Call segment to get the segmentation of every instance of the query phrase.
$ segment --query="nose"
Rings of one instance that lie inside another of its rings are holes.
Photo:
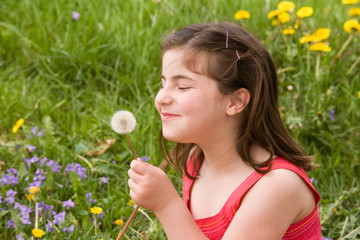
[[[158,91],[158,92],[155,98],[155,105],[159,106],[163,105],[167,105],[172,103],[173,99],[171,96],[169,89],[168,90],[165,86]]]

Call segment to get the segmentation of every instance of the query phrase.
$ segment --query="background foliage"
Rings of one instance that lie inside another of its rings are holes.
[[[291,12],[291,21],[286,24],[274,26],[266,16],[271,11],[276,9],[279,1],[242,1],[126,0],[89,1],[43,0],[2,0],[0,6],[0,175],[3,180],[10,168],[17,169],[18,182],[14,185],[2,183],[0,190],[0,239],[15,239],[16,234],[28,239],[34,226],[34,210],[29,213],[31,224],[21,224],[22,213],[6,200],[9,189],[16,191],[15,201],[33,210],[35,202],[26,200],[27,189],[38,173],[40,162],[32,163],[28,169],[23,158],[30,159],[34,157],[52,159],[62,167],[58,174],[45,164],[42,168],[44,178],[38,200],[54,206],[55,213],[66,211],[65,221],[55,226],[53,234],[44,226],[53,220],[54,214],[47,220],[43,211],[38,227],[46,232],[42,239],[114,239],[120,229],[114,222],[119,219],[126,221],[133,208],[128,204],[127,169],[132,158],[125,139],[116,135],[108,125],[113,112],[120,109],[132,110],[138,122],[136,130],[130,135],[137,155],[151,157],[150,163],[157,165],[162,161],[157,144],[160,121],[152,103],[160,83],[159,44],[163,35],[183,26],[199,22],[216,21],[235,21],[249,29],[262,40],[273,56],[279,71],[280,83],[280,106],[285,124],[294,137],[314,156],[318,167],[309,174],[322,197],[320,207],[323,236],[336,239],[360,239],[359,161],[360,151],[360,76],[359,65],[347,73],[360,53],[359,34],[355,34],[350,43],[340,57],[334,57],[349,36],[343,29],[343,23],[350,18],[348,12],[351,7],[360,7],[359,3],[352,6],[342,4],[340,0],[294,1],[297,10],[302,6],[311,6],[314,10],[313,15],[300,21],[300,28],[291,35],[283,35],[282,30],[296,22],[296,14]],[[167,239],[153,214],[144,210],[138,213],[126,236],[132,239]],[[327,53],[308,51],[308,45],[298,43],[301,37],[323,27],[330,28],[331,34],[327,42],[332,50]],[[97,223],[97,235],[89,211],[92,206],[102,207],[104,215]],[[77,163],[86,169],[87,178],[81,178],[73,172],[64,170],[70,163]],[[167,172],[180,192],[181,186],[181,175],[170,168]],[[234,13],[243,8],[251,13],[250,19],[234,20]],[[26,121],[15,134],[11,131],[19,117]],[[62,205],[68,198],[75,202],[75,207],[66,210]],[[105,146],[110,146],[109,150],[97,156],[87,151],[100,151]],[[97,203],[86,201],[84,194],[91,192]],[[72,233],[65,233],[61,230],[72,225],[76,226]],[[71,11],[81,13],[78,20],[72,19]],[[43,132],[43,136],[34,135],[34,126]],[[317,79],[315,73],[317,57],[320,64]],[[118,139],[114,145],[106,144],[109,139]],[[9,228],[9,222],[13,218],[16,228]],[[28,144],[37,148],[33,151],[29,150]]]

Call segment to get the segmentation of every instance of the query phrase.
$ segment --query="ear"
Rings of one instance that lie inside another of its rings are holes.
[[[244,88],[241,88],[239,89],[230,95],[229,106],[228,104],[227,110],[226,112],[228,116],[234,116],[238,114],[243,111],[248,104],[250,100],[250,94],[248,90]]]

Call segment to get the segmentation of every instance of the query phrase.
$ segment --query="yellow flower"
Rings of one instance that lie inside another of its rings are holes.
[[[311,16],[313,13],[313,8],[306,6],[305,7],[301,7],[297,12],[296,15],[301,18],[303,18]]]
[[[273,27],[274,26],[275,26],[279,24],[279,21],[277,19],[273,19],[271,23]]]
[[[295,9],[295,4],[293,2],[289,1],[283,1],[281,2],[277,5],[278,9],[281,9],[285,11],[291,11]]]
[[[32,233],[35,238],[40,238],[44,235],[44,231],[40,229],[34,229],[33,228]]]
[[[352,16],[360,16],[360,8],[351,8],[349,11],[349,15]]]
[[[279,15],[281,13],[285,11],[281,9],[277,9],[277,10],[272,11],[268,13],[267,18],[270,19],[274,17]]]
[[[319,28],[319,30],[318,28],[314,34],[315,37],[317,41],[321,41],[329,38],[330,34],[330,29],[326,28]]]
[[[360,0],[342,0],[342,4],[348,4],[346,5],[351,4],[355,4]]]
[[[115,221],[115,224],[119,226],[122,226],[124,222],[123,221],[122,219],[119,219]]]
[[[323,113],[320,109],[317,113],[317,115],[322,116]]]
[[[329,52],[331,51],[331,48],[329,46],[322,42],[318,42],[318,43],[313,44],[310,46],[310,50],[316,51]]]
[[[27,195],[28,194],[25,194],[25,198],[29,201],[33,199],[35,197],[31,194]]]
[[[24,119],[22,118],[20,118],[12,129],[13,133],[16,133],[21,126],[23,125],[24,121]]]
[[[290,16],[287,12],[283,12],[281,13],[277,16],[279,20],[281,23],[285,23],[289,21],[290,20]]]
[[[308,42],[315,42],[317,40],[315,36],[308,34],[307,35],[301,38],[300,41],[301,44]]]
[[[282,33],[285,35],[291,35],[295,33],[295,30],[290,26],[288,27],[285,29],[284,29]]]
[[[30,186],[29,191],[32,195],[35,195],[39,193],[40,192],[40,188],[38,187],[31,187]]]
[[[131,198],[128,203],[129,207],[130,206],[134,204],[134,202]]]
[[[345,22],[343,27],[344,27],[345,32],[349,33],[353,31],[358,32],[360,32],[360,25],[358,21],[354,19],[351,19]]]
[[[247,19],[250,18],[250,13],[248,11],[244,10],[240,10],[238,11],[237,11],[234,17],[235,19],[239,20],[243,19]]]
[[[92,213],[96,215],[103,213],[102,212],[102,208],[98,207],[94,206],[96,207],[94,207],[90,209],[90,213]]]
[[[360,91],[358,91],[358,98],[360,98]]]

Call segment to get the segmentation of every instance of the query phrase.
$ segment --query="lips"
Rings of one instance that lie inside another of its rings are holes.
[[[162,112],[161,114],[161,118],[163,121],[168,120],[174,119],[175,118],[179,116],[180,115],[170,113]]]

